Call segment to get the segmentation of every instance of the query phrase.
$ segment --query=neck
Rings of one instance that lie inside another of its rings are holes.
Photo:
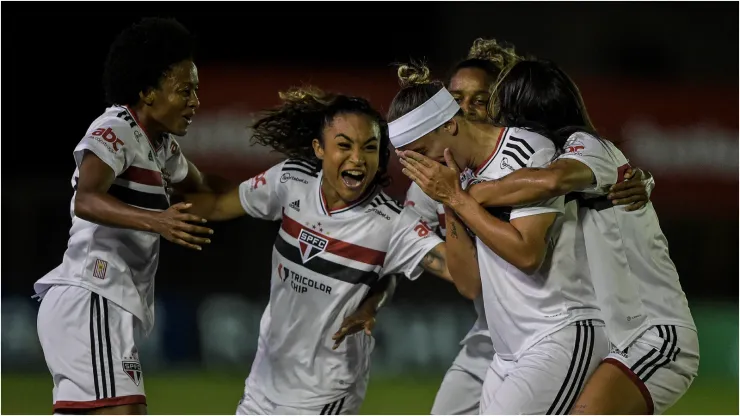
[[[329,211],[340,208],[346,204],[341,198],[336,190],[332,188],[326,180],[322,180],[321,185],[321,189],[326,207]]]
[[[366,189],[363,192],[359,197],[351,201],[347,201],[343,200],[336,190],[329,185],[328,181],[322,179],[321,185],[321,189],[323,196],[326,208],[331,211],[345,207],[351,205],[355,202],[365,197],[367,193],[371,191],[371,189],[375,186],[371,185]]]
[[[465,147],[470,150],[465,159],[465,165],[469,168],[474,170],[486,161],[494,151],[497,146],[502,128],[488,123],[475,123],[469,122],[464,124],[469,140]]]
[[[144,104],[137,104],[139,105],[127,107],[130,109],[139,125],[141,126],[150,142],[154,145],[158,145],[162,141],[164,132],[161,128],[158,127],[159,125],[145,110]]]

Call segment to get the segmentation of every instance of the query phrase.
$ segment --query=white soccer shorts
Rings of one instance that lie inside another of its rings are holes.
[[[364,400],[368,382],[369,374],[363,378],[361,377],[354,385],[347,394],[333,401],[317,406],[289,406],[277,404],[266,397],[259,387],[256,381],[248,378],[245,383],[245,389],[242,398],[239,402],[236,411],[236,415],[355,415],[359,414],[360,409]]]
[[[53,395],[54,411],[65,410],[81,410],[132,404],[146,404],[142,372],[134,339],[134,332],[138,330],[138,320],[130,313],[104,298],[82,287],[67,285],[57,285],[50,288],[43,296],[37,319],[37,330],[47,365],[53,379]]]
[[[493,358],[494,352],[490,337],[486,336],[475,336],[465,341],[463,347],[448,370],[437,393],[432,409],[431,414],[436,415],[466,415],[479,414],[480,400],[484,378]]]
[[[609,352],[609,342],[602,322],[594,320],[583,320],[570,325],[546,337],[524,352],[517,361],[506,361],[495,355],[486,375],[481,396],[481,414],[567,414],[580,393],[586,381]]]
[[[659,325],[651,327],[623,351],[618,350],[612,345],[611,352],[604,361],[613,364],[622,370],[639,388],[648,405],[648,414],[661,414],[677,402],[689,388],[693,380],[698,375],[699,359],[699,345],[697,333],[692,329],[670,325]]]

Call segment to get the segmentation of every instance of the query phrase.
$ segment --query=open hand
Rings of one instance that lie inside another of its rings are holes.
[[[371,335],[373,329],[376,321],[375,317],[377,313],[373,308],[367,307],[360,307],[352,314],[343,320],[340,330],[335,333],[332,337],[335,343],[332,349],[336,350],[346,337],[361,331],[364,330],[366,335]]]
[[[211,239],[193,236],[192,234],[213,234],[213,230],[208,228],[191,224],[192,223],[205,223],[206,220],[198,216],[180,211],[186,210],[191,207],[192,203],[185,203],[181,202],[171,206],[167,210],[154,214],[154,220],[152,226],[153,231],[159,234],[167,240],[185,247],[197,250],[202,250],[201,244],[209,244]]]
[[[608,199],[612,200],[614,205],[628,205],[625,208],[626,211],[634,211],[643,207],[649,201],[649,197],[643,179],[645,175],[641,169],[636,168],[627,170],[624,175],[624,181],[619,182],[612,186],[608,195]]]

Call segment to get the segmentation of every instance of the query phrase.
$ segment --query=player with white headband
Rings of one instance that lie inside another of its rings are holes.
[[[594,414],[642,414],[662,413],[676,402],[688,389],[698,372],[699,350],[696,328],[674,264],[670,258],[665,235],[661,231],[654,208],[650,203],[635,212],[629,212],[615,207],[605,198],[611,187],[630,163],[614,144],[596,135],[577,87],[561,69],[551,62],[532,61],[516,64],[498,87],[495,99],[494,121],[505,125],[513,121],[541,129],[547,134],[567,140],[563,154],[546,169],[522,169],[500,180],[480,184],[470,190],[471,196],[484,205],[495,206],[530,203],[577,191],[584,193],[579,214],[595,289],[606,321],[609,338],[612,344],[611,352],[588,382],[574,408],[573,413]],[[524,106],[512,105],[513,97],[530,97],[545,96],[558,97],[559,107],[528,112]],[[447,182],[449,188],[455,181],[451,171],[444,181],[440,175],[431,175],[436,183]]]
[[[586,249],[579,244],[575,202],[565,203],[563,196],[543,202],[489,213],[477,203],[458,208],[457,201],[445,204],[447,227],[447,263],[453,279],[460,291],[481,291],[491,339],[496,352],[484,380],[480,406],[481,413],[526,414],[568,412],[587,378],[608,352],[608,343],[586,263],[578,254]],[[471,169],[481,180],[495,180],[521,168],[546,165],[563,144],[524,129],[499,127],[489,123],[466,119],[451,94],[438,82],[429,82],[429,69],[403,65],[398,72],[404,86],[392,102],[388,116],[391,141],[398,150],[412,150],[438,162],[445,162],[459,175],[458,166]],[[461,220],[474,232],[479,269],[470,274],[462,270],[471,238]],[[414,173],[406,167],[403,171],[414,180]]]

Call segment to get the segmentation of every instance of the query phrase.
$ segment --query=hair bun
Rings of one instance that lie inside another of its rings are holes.
[[[422,63],[415,63],[413,62],[408,64],[403,64],[398,67],[398,73],[399,81],[402,87],[424,84],[429,84],[432,82],[430,78],[430,70]]]
[[[468,59],[479,59],[493,62],[499,69],[502,69],[522,59],[522,58],[515,53],[515,48],[505,43],[500,44],[494,39],[488,39],[478,38],[473,43],[468,54]]]
[[[329,101],[331,98],[331,94],[325,92],[319,88],[314,86],[309,85],[302,87],[291,87],[288,91],[278,93],[280,99],[285,102],[305,102],[311,100],[323,103]]]

